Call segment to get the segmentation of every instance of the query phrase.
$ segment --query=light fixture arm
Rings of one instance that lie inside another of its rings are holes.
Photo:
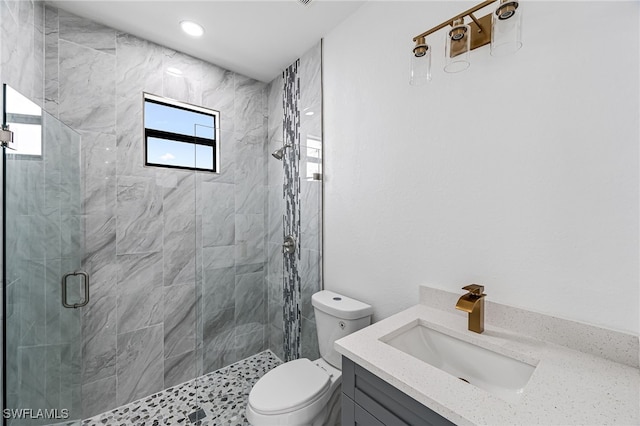
[[[451,25],[458,19],[463,18],[466,16],[470,16],[472,20],[476,23],[483,32],[487,32],[481,25],[480,27],[478,20],[473,17],[472,14],[485,7],[499,0],[487,0],[453,17],[434,27],[429,30],[422,33],[413,38],[414,43],[418,38],[427,36],[441,29]]]
[[[485,31],[485,30],[482,25],[474,15],[475,14],[471,13],[468,15],[478,27],[478,32],[482,32]]]

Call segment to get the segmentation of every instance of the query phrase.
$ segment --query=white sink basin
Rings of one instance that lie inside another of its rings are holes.
[[[469,383],[490,392],[508,402],[516,402],[519,398],[535,369],[532,365],[475,345],[432,329],[421,321],[416,321],[380,338],[382,342],[423,361]]]

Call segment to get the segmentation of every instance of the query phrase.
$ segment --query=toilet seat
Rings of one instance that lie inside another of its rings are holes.
[[[256,384],[251,391],[249,397],[249,404],[256,413],[267,415],[274,415],[283,414],[299,410],[312,404],[324,396],[330,390],[331,378],[327,372],[306,358],[302,358],[282,364],[264,375]]]

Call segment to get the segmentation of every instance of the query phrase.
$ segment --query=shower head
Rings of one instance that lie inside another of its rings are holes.
[[[280,160],[282,160],[284,154],[284,150],[287,148],[291,147],[291,145],[289,144],[287,144],[272,153],[272,156],[277,159]]]

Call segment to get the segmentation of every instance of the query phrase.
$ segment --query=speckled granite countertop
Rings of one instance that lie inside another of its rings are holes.
[[[337,341],[335,345],[339,352],[436,412],[458,425],[640,425],[640,369],[617,362],[485,323],[485,332],[481,335],[467,331],[467,320],[465,316],[421,304],[408,309]],[[382,337],[417,320],[432,328],[460,339],[537,366],[518,401],[514,403],[507,402],[482,389],[472,386],[445,372],[378,340]]]

